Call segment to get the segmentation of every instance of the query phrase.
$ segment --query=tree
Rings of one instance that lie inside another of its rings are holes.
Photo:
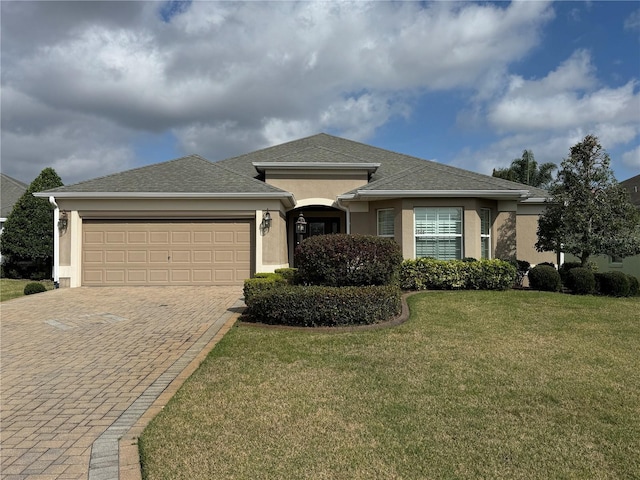
[[[3,270],[5,275],[9,277],[39,279],[50,278],[53,254],[53,210],[47,199],[33,197],[33,193],[58,187],[64,185],[53,168],[45,168],[35,180],[31,183],[26,191],[14,206],[4,225],[4,230],[0,239],[0,250],[4,256]]]
[[[622,258],[640,253],[640,212],[631,202],[628,193],[616,180],[610,167],[610,158],[602,148],[596,136],[588,135],[582,141],[571,148],[569,157],[563,161],[559,172],[549,191],[550,195],[546,209],[539,221],[537,251],[563,251],[577,256],[585,268],[591,255],[605,254]]]
[[[524,150],[521,158],[514,159],[509,167],[501,169],[494,169],[492,175],[494,177],[500,178],[539,188],[547,188],[552,181],[552,172],[558,167],[553,163],[544,163],[539,167],[531,150]]]

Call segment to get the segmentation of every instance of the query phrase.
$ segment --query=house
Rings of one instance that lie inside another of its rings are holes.
[[[640,278],[640,255],[636,255],[631,257],[622,258],[605,255],[592,256],[590,260],[594,263],[598,271],[602,272],[611,271],[620,271]],[[619,183],[629,191],[631,201],[636,207],[640,209],[640,174]],[[567,255],[567,261],[580,261],[575,257]]]
[[[58,228],[57,272],[61,287],[112,285],[193,285],[240,284],[253,274],[293,265],[295,244],[306,236],[335,233],[357,233],[392,237],[400,244],[405,259],[427,256],[444,259],[463,258],[517,258],[536,263],[555,260],[554,254],[535,252],[537,221],[543,209],[546,191],[325,134],[319,134],[213,163],[196,154],[35,194],[57,204]],[[295,223],[305,220],[305,234],[297,235]]]
[[[12,210],[14,205],[26,191],[28,187],[26,184],[0,172],[0,235],[4,228],[4,224]],[[2,257],[0,253],[0,262],[2,261]]]

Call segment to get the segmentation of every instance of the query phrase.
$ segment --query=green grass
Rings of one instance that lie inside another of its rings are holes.
[[[24,295],[24,289],[27,284],[35,281],[33,280],[22,280],[4,279],[0,279],[0,303],[15,298],[20,297]],[[52,290],[54,286],[52,281],[40,281],[37,283],[42,283],[48,290]]]
[[[145,479],[370,479],[475,478],[570,479],[639,478],[640,463],[640,299],[618,299],[522,291],[501,292],[428,292],[410,297],[411,319],[399,327],[369,331],[333,333],[266,329],[242,325],[233,328],[167,406],[148,426],[139,442]]]

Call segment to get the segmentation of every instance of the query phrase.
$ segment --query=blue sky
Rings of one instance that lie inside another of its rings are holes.
[[[400,152],[488,174],[531,149],[538,161],[560,163],[571,147],[589,133],[596,134],[611,157],[616,178],[621,181],[640,173],[640,6],[638,2],[354,2],[1,2],[1,58],[2,172],[29,183],[44,167],[53,166],[67,184],[196,152],[214,161],[323,131]]]

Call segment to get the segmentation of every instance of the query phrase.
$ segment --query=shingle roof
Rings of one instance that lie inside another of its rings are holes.
[[[0,174],[1,179],[0,180],[0,218],[7,218],[11,212],[14,205],[26,191],[28,187],[28,185],[5,174]]]
[[[305,163],[380,164],[370,178],[370,183],[356,190],[413,191],[501,191],[517,193],[526,190],[534,197],[546,197],[545,191],[509,181],[398,153],[326,134],[319,134],[213,163],[197,155],[193,155],[166,162],[139,168],[51,190],[50,193],[113,193],[122,192],[230,194],[288,193],[264,182],[254,164],[285,163],[290,162]]]
[[[191,155],[170,161],[147,166],[86,181],[50,190],[52,194],[65,192],[84,193],[104,192],[167,193],[227,193],[250,192],[256,193],[279,192],[285,193],[277,188],[245,175],[241,175],[226,168],[222,165],[211,162],[197,155]]]
[[[380,163],[380,167],[371,177],[369,184],[356,190],[405,190],[409,191],[424,190],[492,190],[519,191],[528,190],[532,196],[547,197],[547,192],[544,190],[446,165],[440,163],[406,155],[326,134],[319,134],[313,136],[264,149],[218,162],[237,172],[259,178],[252,163],[293,161],[363,163]]]

